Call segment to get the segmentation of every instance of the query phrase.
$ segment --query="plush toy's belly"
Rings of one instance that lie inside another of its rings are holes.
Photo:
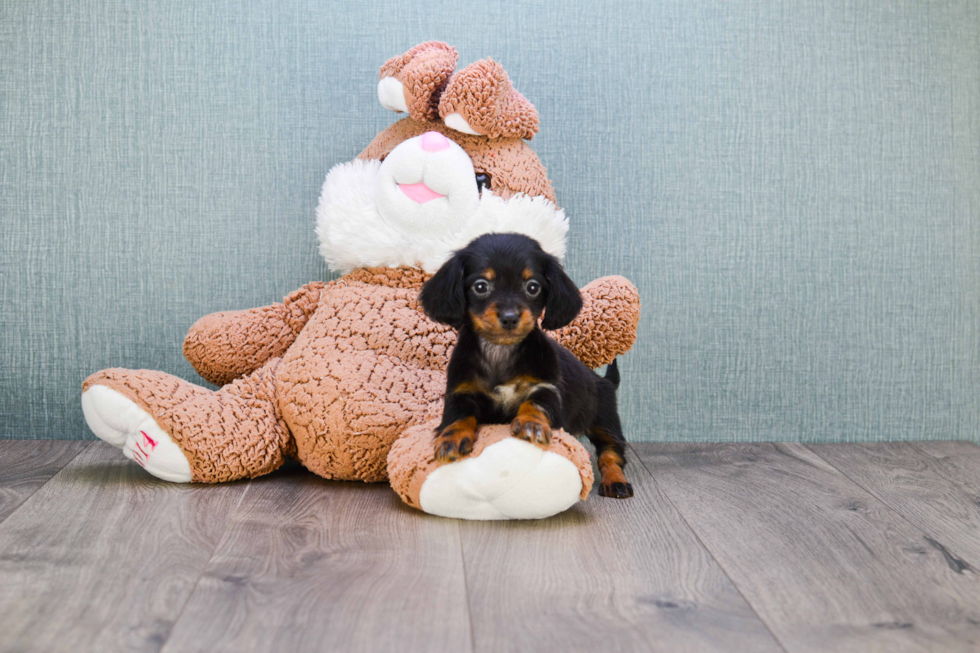
[[[284,357],[278,372],[278,397],[283,419],[296,439],[298,457],[311,471],[328,478],[373,481],[386,480],[386,457],[392,443],[407,427],[440,416],[445,385],[445,369],[456,334],[447,327],[433,323],[422,314],[416,302],[417,290],[356,283],[331,290]]]

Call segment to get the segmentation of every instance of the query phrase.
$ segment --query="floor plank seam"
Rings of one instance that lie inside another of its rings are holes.
[[[905,512],[895,507],[884,498],[880,496],[871,488],[853,478],[809,446],[800,443],[807,449],[836,470],[843,477],[856,486],[866,492],[900,518],[920,532],[924,540],[942,553],[949,563],[951,549],[934,538],[946,539],[939,533],[935,533],[906,516]],[[953,558],[964,563],[971,572],[979,568],[965,559],[957,552]]]
[[[249,479],[234,509],[229,517],[227,524],[221,535],[217,540],[210,554],[206,563],[202,566],[201,571],[192,588],[188,594],[176,617],[174,619],[169,632],[159,648],[157,653],[163,653],[171,639],[173,633],[184,614],[187,606],[190,602],[196,591],[201,580],[207,572],[214,557],[215,553],[219,550],[227,535],[231,527],[232,522],[237,514],[245,497],[253,486],[252,480]]]
[[[89,443],[87,446],[83,447],[73,456],[54,474],[43,484],[30,493],[14,510],[0,520],[0,526],[11,517],[27,505],[32,498],[41,490],[62,473],[77,457],[99,442],[97,440]]]
[[[678,508],[667,492],[658,484],[655,476],[642,458],[637,452],[632,443],[626,443],[635,458],[646,471],[657,488],[663,495],[668,504],[675,510],[682,521],[729,581],[759,621],[783,651],[791,653],[784,642],[776,635],[771,626],[759,613],[755,607],[732,577],[730,573],[707,545],[685,516]]]
[[[466,558],[462,540],[462,534],[458,520],[456,526],[463,574],[464,590],[466,598],[467,608],[467,612],[470,628],[471,653],[476,653],[475,632],[470,596],[469,581],[467,573]]]

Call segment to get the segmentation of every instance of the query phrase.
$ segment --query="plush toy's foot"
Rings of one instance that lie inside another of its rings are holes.
[[[578,501],[582,486],[579,472],[573,463],[557,454],[513,437],[503,439],[485,448],[479,456],[467,458],[456,463],[444,465],[433,471],[420,489],[419,502],[424,511],[435,515],[471,519],[529,519],[546,517],[565,510]]]
[[[82,394],[82,408],[87,423],[97,437],[123,450],[125,456],[140,465],[152,475],[165,481],[186,483],[192,480],[190,465],[185,455],[165,431],[161,429],[151,415],[134,402],[115,390],[101,385],[92,385]]]
[[[511,437],[509,425],[481,426],[473,451],[467,458],[440,465],[435,461],[432,443],[433,422],[414,427],[393,445],[388,457],[388,471],[392,486],[407,504],[434,515],[476,520],[533,519],[548,517],[563,511],[588,495],[594,479],[588,453],[574,438],[561,431],[554,432],[549,446],[545,448]]]
[[[176,482],[225,482],[269,473],[280,466],[287,456],[295,452],[295,442],[282,421],[276,405],[275,373],[281,359],[275,357],[255,371],[214,392],[160,371],[113,368],[94,373],[82,383],[82,406],[88,424],[98,437],[122,449],[124,454],[159,478]]]

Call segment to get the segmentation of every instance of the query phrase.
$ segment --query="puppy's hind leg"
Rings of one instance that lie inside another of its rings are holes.
[[[621,499],[633,497],[633,488],[626,478],[623,469],[626,465],[625,452],[626,445],[616,407],[615,388],[610,382],[599,383],[599,410],[593,425],[586,430],[586,435],[595,446],[601,478],[598,490],[599,495]]]

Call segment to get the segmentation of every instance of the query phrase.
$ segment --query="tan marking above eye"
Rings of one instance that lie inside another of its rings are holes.
[[[487,268],[480,273],[488,280],[494,280],[496,275],[494,268]]]
[[[529,268],[525,268],[522,274],[524,280],[528,280],[532,279],[534,275],[532,270]]]

